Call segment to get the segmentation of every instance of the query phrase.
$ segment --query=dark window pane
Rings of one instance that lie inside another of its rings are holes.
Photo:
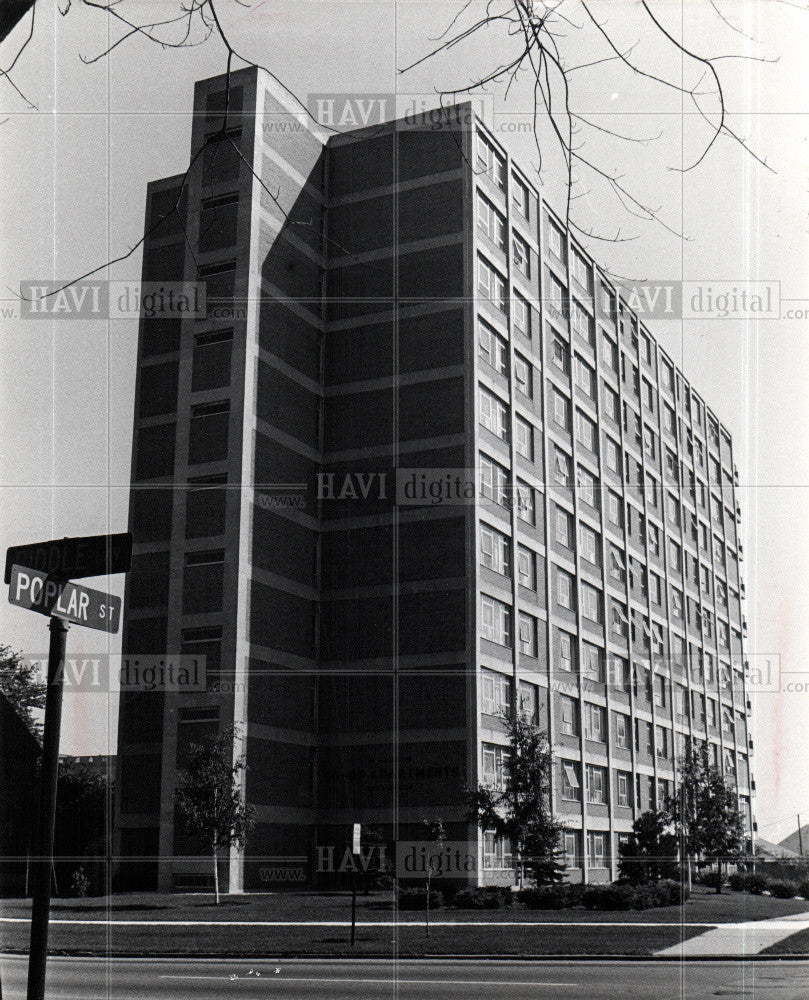
[[[189,448],[189,464],[196,464],[224,460],[227,456],[229,416],[229,401],[217,402],[219,403],[203,404],[192,408]]]
[[[241,131],[234,130],[209,143],[204,150],[202,155],[203,163],[203,185],[210,185],[218,184],[237,179],[242,161],[237,148],[240,144],[241,138]]]
[[[142,341],[141,354],[143,358],[178,351],[180,347],[181,321],[180,317],[154,317],[142,319]]]
[[[231,358],[233,334],[231,330],[213,332],[196,336],[193,358],[192,391],[201,391],[229,386],[231,377]]]
[[[169,552],[159,552],[137,555],[133,557],[131,569],[128,578],[127,603],[130,610],[140,608],[165,606],[168,601],[169,579]]]
[[[171,532],[171,526],[173,491],[169,488],[147,489],[133,488],[130,496],[131,528],[135,542],[151,542],[168,540]]]
[[[219,535],[225,532],[225,523],[227,490],[224,485],[201,484],[191,486],[187,495],[186,508],[186,537],[199,537]]]
[[[139,409],[138,413],[142,419],[175,412],[177,402],[178,362],[176,360],[155,365],[141,366]]]
[[[236,242],[237,230],[238,195],[233,194],[203,201],[200,215],[199,248],[200,252],[208,252],[233,246]]]
[[[222,610],[222,596],[224,573],[224,553],[220,550],[212,552],[203,552],[187,553],[184,571],[183,596],[183,612],[190,614],[212,613]]]
[[[175,424],[171,423],[140,428],[138,432],[138,452],[136,465],[135,478],[139,480],[172,476],[174,471]]]

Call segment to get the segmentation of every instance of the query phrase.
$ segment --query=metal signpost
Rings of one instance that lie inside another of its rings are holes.
[[[9,603],[49,616],[50,636],[42,755],[38,798],[28,975],[27,1000],[44,1000],[51,891],[51,872],[54,840],[64,666],[66,653],[66,637],[70,622],[110,633],[119,631],[122,599],[70,582],[70,577],[97,576],[128,571],[131,564],[132,534],[127,533],[55,540],[7,549],[5,582],[10,584]]]
[[[354,823],[352,833],[352,853],[354,856],[355,869],[352,873],[352,896],[351,919],[351,931],[350,940],[351,946],[355,946],[356,926],[356,888],[357,880],[356,861],[361,849],[361,823]]]

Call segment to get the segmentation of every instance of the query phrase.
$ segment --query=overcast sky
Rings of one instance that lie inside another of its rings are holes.
[[[779,282],[781,318],[768,320],[654,321],[648,325],[733,434],[740,475],[750,656],[773,655],[805,690],[760,694],[753,699],[759,835],[776,841],[794,829],[794,813],[809,812],[809,669],[805,663],[809,612],[809,457],[805,429],[809,412],[809,319],[788,317],[788,309],[809,312],[807,245],[809,100],[806,66],[809,15],[779,3],[718,2],[733,29],[720,20],[706,0],[651,4],[666,27],[702,55],[746,54],[778,61],[721,60],[730,124],[773,169],[764,169],[730,139],[721,137],[698,169],[681,173],[705,145],[707,125],[677,91],[635,78],[613,61],[576,72],[572,77],[574,106],[604,128],[655,141],[627,144],[583,126],[581,151],[604,169],[621,171],[627,188],[658,211],[664,226],[636,219],[585,169],[575,206],[579,222],[602,235],[619,234],[629,242],[589,241],[588,250],[615,273],[638,279]],[[132,37],[95,65],[82,64],[122,34],[100,13],[74,5],[65,18],[40,1],[33,39],[12,74],[34,110],[0,79],[3,196],[0,243],[0,306],[16,310],[13,294],[23,280],[72,278],[133,247],[142,233],[146,181],[182,171],[187,164],[194,81],[224,71],[224,49],[214,40],[192,49],[166,50]],[[14,317],[1,315],[0,545],[126,528],[136,337],[136,322],[42,322]],[[255,2],[251,11],[230,0],[218,0],[217,8],[237,50],[272,69],[299,97],[327,92],[412,94],[436,106],[435,90],[465,86],[512,51],[501,29],[493,29],[408,73],[397,72],[427,52],[462,4],[355,0],[351,2]],[[649,34],[638,5],[612,1],[592,6],[623,48],[635,44],[634,58],[657,73],[674,72],[707,92],[712,84],[701,68]],[[66,701],[62,749],[71,753],[115,752],[116,698]],[[518,82],[504,101],[502,87],[490,87],[486,111],[501,140],[528,166],[538,166],[537,144],[523,129],[532,119],[528,79]],[[48,643],[46,618],[1,603],[0,642],[31,655],[44,655]],[[539,130],[543,192],[563,210],[558,151],[548,127]],[[587,63],[604,54],[591,27],[559,40],[569,59]],[[103,634],[73,627],[68,638],[70,652],[102,651]],[[115,280],[139,279],[140,250],[106,273]],[[1,46],[0,64],[7,66],[28,32],[28,19]],[[178,3],[149,0],[150,19],[175,14]],[[146,0],[129,0],[120,7],[141,21]],[[88,582],[122,595],[121,577]],[[572,20],[586,23],[573,4]]]

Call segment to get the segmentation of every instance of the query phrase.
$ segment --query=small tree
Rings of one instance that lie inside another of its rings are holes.
[[[431,846],[437,850],[440,855],[446,835],[441,819],[431,821],[424,819],[423,824],[425,831],[425,838]],[[426,877],[426,936],[430,937],[430,898],[432,877],[436,871],[431,853],[428,857],[428,863]],[[440,860],[438,870],[440,873]]]
[[[509,840],[516,855],[518,885],[522,888],[527,863],[535,877],[541,880],[555,880],[561,871],[560,854],[560,839],[565,827],[553,817],[550,804],[550,777],[552,765],[551,750],[546,736],[521,713],[503,717],[509,741],[509,757],[502,782],[495,787],[482,785],[468,795],[468,820],[483,830],[493,830],[497,836]]]
[[[721,893],[724,863],[729,857],[738,856],[743,848],[744,829],[735,791],[729,785],[720,769],[709,762],[707,746],[703,746],[698,754],[689,749],[678,765],[680,786],[677,794],[668,800],[667,808],[678,832],[679,839],[688,856],[689,872],[691,855],[701,855],[706,860],[716,862],[718,873],[715,892]]]
[[[253,808],[244,803],[238,783],[239,773],[245,769],[244,758],[233,760],[233,744],[235,727],[229,726],[221,733],[190,745],[184,767],[178,774],[177,805],[182,824],[188,833],[201,837],[211,850],[213,862],[215,901],[220,902],[218,862],[220,850],[227,849],[232,845],[242,846],[249,831],[253,826]]]
[[[23,658],[20,653],[15,652],[3,644],[0,648],[0,692],[6,697],[34,735],[41,736],[42,724],[33,713],[44,709],[46,690],[46,684],[39,679],[35,666]]]
[[[627,843],[619,848],[619,874],[621,879],[637,884],[644,884],[675,876],[677,872],[677,836],[667,831],[670,821],[668,814],[661,810],[648,810],[640,815],[633,823],[633,831]]]

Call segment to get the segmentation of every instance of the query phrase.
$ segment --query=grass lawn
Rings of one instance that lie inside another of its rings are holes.
[[[558,911],[536,911],[516,907],[485,911],[445,908],[431,914],[431,937],[427,938],[423,927],[358,927],[356,947],[351,952],[348,927],[168,927],[115,925],[124,920],[193,921],[257,921],[350,920],[349,894],[284,893],[224,898],[218,908],[208,896],[185,895],[131,894],[80,900],[55,899],[51,913],[55,919],[98,920],[106,923],[90,925],[51,925],[50,941],[53,951],[132,955],[143,954],[276,956],[368,954],[413,956],[423,954],[561,955],[588,954],[648,955],[706,930],[716,923],[759,920],[809,911],[808,902],[726,892],[721,895],[698,887],[684,906],[637,911],[589,911],[579,907]],[[423,911],[395,911],[390,894],[358,898],[357,921],[424,921]],[[0,948],[21,952],[27,949],[27,923],[0,924]],[[31,904],[23,899],[0,902],[0,916],[28,918]],[[490,921],[509,923],[532,921],[538,926],[504,928],[475,925]],[[660,924],[637,933],[637,928],[610,927],[612,923]],[[447,921],[461,921],[465,926],[446,926]],[[587,927],[564,925],[586,923]]]
[[[794,955],[809,956],[809,930],[802,930],[781,940],[768,948],[763,950],[761,954],[774,956],[783,955]]]

